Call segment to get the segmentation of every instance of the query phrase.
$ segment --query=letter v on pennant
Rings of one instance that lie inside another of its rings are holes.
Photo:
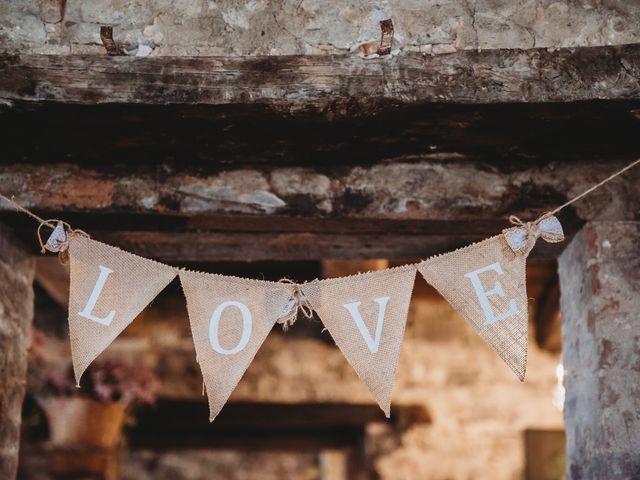
[[[343,354],[361,379],[368,387],[388,418],[390,414],[391,395],[397,367],[400,349],[403,338],[415,275],[415,267],[410,265],[381,271],[333,279],[317,280],[303,285],[302,290]]]

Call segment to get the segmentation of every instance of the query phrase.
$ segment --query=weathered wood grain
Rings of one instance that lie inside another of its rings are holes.
[[[512,213],[528,219],[563,203],[624,166],[626,162],[583,162],[578,165],[558,163],[518,170],[502,170],[471,162],[435,161],[429,158],[414,157],[399,161],[331,169],[294,167],[232,168],[216,171],[190,170],[166,171],[162,168],[114,170],[109,164],[96,169],[65,163],[45,165],[19,164],[0,165],[0,184],[5,195],[13,195],[22,206],[44,212],[48,215],[77,213],[124,214],[179,216],[187,219],[180,230],[226,230],[225,226],[214,219],[207,221],[207,217],[235,216],[233,231],[250,231],[254,222],[269,218],[295,225],[299,220],[301,227],[297,231],[308,231],[313,221],[333,221],[332,231],[352,231],[354,221],[437,221],[444,225],[454,221],[459,233],[462,222],[503,221]],[[602,216],[608,219],[634,219],[639,213],[638,168],[608,184],[563,213],[565,217],[586,220]],[[276,231],[266,220],[259,230]],[[10,211],[14,208],[0,201],[0,209]],[[373,226],[368,232],[381,231]],[[394,228],[388,222],[383,228]],[[128,228],[120,221],[121,229]]]
[[[140,254],[171,262],[237,260],[304,260],[328,258],[425,258],[498,233],[509,224],[506,218],[513,213],[524,219],[533,219],[593,185],[624,164],[617,162],[584,162],[579,166],[561,163],[515,171],[502,171],[469,162],[436,162],[416,159],[412,162],[395,162],[330,170],[307,168],[239,168],[206,173],[184,170],[173,173],[132,168],[124,172],[111,170],[108,166],[100,170],[69,164],[38,165],[24,164],[0,165],[0,185],[6,195],[13,195],[20,204],[45,216],[62,218],[98,238]],[[640,171],[631,171],[560,214],[568,234],[576,230],[582,222],[593,218],[634,219],[640,216],[640,193],[636,187]],[[3,218],[33,245],[34,223],[2,201]],[[540,257],[555,257],[563,248],[542,243],[533,253]]]
[[[299,403],[284,404],[231,402],[226,405],[216,422],[210,425],[200,421],[207,413],[205,402],[163,400],[154,408],[140,410],[135,427],[131,429],[129,437],[134,448],[146,447],[177,448],[282,448],[295,451],[315,450],[330,447],[353,447],[362,435],[367,424],[384,420],[375,405],[339,403],[334,404],[320,403],[309,404]],[[394,405],[388,426],[401,432],[408,427],[432,422],[429,411],[422,405]]]
[[[478,235],[452,235],[448,232],[440,235],[434,232],[426,232],[422,234],[398,234],[388,233],[366,234],[338,233],[244,233],[211,232],[189,233],[141,232],[119,231],[115,232],[97,232],[95,238],[145,257],[155,258],[178,266],[185,262],[256,261],[293,261],[327,259],[408,259],[419,260],[459,248],[484,239]],[[554,258],[562,253],[563,244],[550,244],[540,241],[531,254],[531,258]]]
[[[501,168],[524,169],[557,161],[568,162],[623,160],[640,157],[640,145],[636,139],[640,130],[640,103],[640,99],[620,101],[606,100],[562,103],[460,104],[410,104],[374,113],[358,109],[349,113],[354,118],[337,118],[323,112],[287,114],[259,105],[171,105],[105,104],[97,105],[14,102],[10,108],[0,108],[0,122],[3,136],[0,163],[77,163],[85,166],[107,165],[114,170],[125,170],[133,165],[160,165],[168,172],[188,166],[209,169],[245,165],[336,167],[371,163],[415,156],[443,161],[471,161]]]
[[[331,112],[336,115],[366,114],[383,104],[442,103],[566,102],[599,99],[637,99],[640,95],[640,44],[610,47],[589,47],[549,51],[545,49],[515,50],[462,51],[454,54],[433,56],[411,53],[368,60],[353,56],[214,57],[194,58],[159,57],[151,58],[40,55],[0,56],[0,98],[4,101],[55,102],[93,105],[103,103],[179,104],[264,104],[282,111],[292,112],[309,110]]]

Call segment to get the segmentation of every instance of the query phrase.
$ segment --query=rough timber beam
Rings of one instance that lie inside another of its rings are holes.
[[[525,103],[568,102],[600,99],[615,100],[640,98],[640,44],[606,47],[586,47],[549,51],[545,49],[468,51],[436,56],[406,53],[399,56],[367,60],[354,56],[211,57],[193,58],[163,57],[152,58],[36,55],[0,55],[0,98],[6,105],[15,102],[53,102],[90,105],[106,103],[129,104],[263,104],[282,111],[320,111],[338,115],[367,114],[385,104],[448,103]]]
[[[218,171],[176,172],[131,168],[125,172],[63,164],[36,165],[26,164],[0,165],[0,183],[5,194],[14,196],[19,203],[48,217],[60,217],[102,239],[141,254],[170,261],[271,260],[305,260],[327,258],[419,258],[451,249],[496,233],[507,225],[507,216],[514,213],[525,219],[533,219],[589,187],[624,164],[620,162],[564,163],[505,172],[470,162],[445,162],[412,160],[328,170],[296,167],[241,168]],[[574,231],[582,222],[593,218],[632,219],[640,218],[640,192],[637,188],[640,171],[634,170],[561,213],[567,231]],[[17,230],[33,235],[32,221],[16,214],[9,205],[1,204],[2,214]],[[544,256],[556,256],[562,248],[542,245],[535,250]]]

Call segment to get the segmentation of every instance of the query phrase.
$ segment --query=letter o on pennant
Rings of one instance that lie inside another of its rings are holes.
[[[233,355],[238,353],[246,347],[250,339],[252,328],[252,319],[250,311],[245,304],[235,301],[227,301],[220,304],[214,311],[211,317],[209,332],[209,337],[211,345],[215,351],[223,355]],[[235,307],[239,309],[242,316],[242,334],[238,344],[233,349],[224,349],[220,344],[218,336],[219,326],[222,313],[228,307]]]

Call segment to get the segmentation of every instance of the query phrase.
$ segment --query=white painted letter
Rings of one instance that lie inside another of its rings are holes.
[[[100,274],[89,299],[86,305],[79,315],[85,318],[97,322],[108,327],[113,320],[116,313],[113,309],[106,317],[102,318],[95,316],[92,312],[96,304],[100,294],[105,284],[107,278],[113,271],[112,269],[99,265]]]
[[[235,301],[226,301],[219,305],[214,311],[211,318],[209,332],[209,336],[210,342],[214,350],[219,353],[225,355],[232,355],[237,353],[245,348],[249,341],[252,329],[252,319],[250,311],[245,304]],[[243,329],[240,340],[236,347],[232,349],[225,349],[220,345],[218,337],[219,324],[222,313],[226,308],[232,306],[237,307],[241,312],[243,323],[242,327]]]
[[[498,275],[502,275],[503,273],[500,263],[496,262],[480,269],[467,273],[464,276],[470,279],[474,287],[477,296],[486,318],[485,325],[489,325],[512,316],[518,313],[518,308],[514,299],[509,300],[509,310],[501,315],[495,316],[491,308],[488,297],[494,295],[504,297],[505,293],[501,284],[497,281],[493,289],[484,291],[478,275],[491,270],[496,271]]]
[[[371,335],[363,321],[359,311],[360,302],[356,302],[343,305],[349,312],[355,321],[356,324],[369,349],[372,353],[376,353],[378,350],[380,342],[383,323],[387,304],[390,297],[380,297],[373,300],[379,305],[377,322],[375,332],[375,339],[371,337]]]

